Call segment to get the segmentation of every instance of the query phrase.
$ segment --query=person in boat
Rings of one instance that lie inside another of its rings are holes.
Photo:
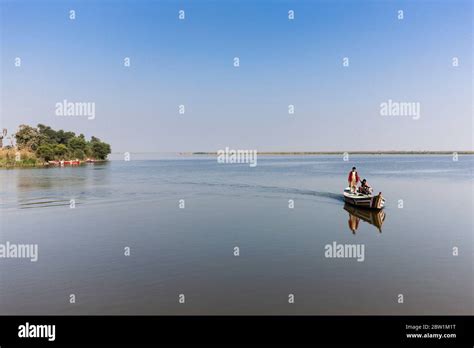
[[[359,177],[355,167],[353,167],[348,176],[348,181],[351,193],[356,193],[357,189],[357,184],[359,181]]]
[[[372,194],[373,190],[368,184],[365,178],[361,182],[361,184],[358,190],[358,192],[365,195],[368,195]]]

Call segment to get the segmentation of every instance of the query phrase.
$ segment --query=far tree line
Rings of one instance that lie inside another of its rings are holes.
[[[109,144],[103,142],[98,138],[93,136],[88,141],[83,134],[77,135],[73,132],[61,130],[55,130],[48,126],[39,123],[36,128],[28,125],[21,125],[15,135],[17,150],[27,150],[35,153],[36,157],[43,159],[44,161],[68,159],[78,159],[82,160],[88,158],[100,160],[105,160],[111,152],[111,148]]]

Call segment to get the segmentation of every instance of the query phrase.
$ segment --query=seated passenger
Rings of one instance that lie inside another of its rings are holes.
[[[365,178],[361,182],[361,184],[358,190],[358,192],[365,195],[369,195],[372,194],[372,189],[368,184]]]

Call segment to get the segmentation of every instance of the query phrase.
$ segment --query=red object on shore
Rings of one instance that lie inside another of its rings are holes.
[[[80,165],[81,163],[81,161],[79,160],[72,160],[68,161],[48,161],[48,164],[55,165],[63,166],[64,165]]]

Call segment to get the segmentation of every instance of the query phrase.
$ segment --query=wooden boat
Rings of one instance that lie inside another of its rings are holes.
[[[344,209],[349,213],[351,217],[354,217],[362,220],[374,226],[382,233],[382,226],[385,220],[386,216],[385,212],[382,210],[378,210],[360,209],[354,206],[355,205],[345,204]],[[358,223],[355,228],[350,227],[354,233],[357,228]]]
[[[344,201],[349,204],[356,206],[360,208],[373,209],[383,209],[386,200],[382,197],[381,191],[377,196],[370,195],[366,195],[359,193],[351,193],[350,188],[346,188],[343,193],[344,197]]]

